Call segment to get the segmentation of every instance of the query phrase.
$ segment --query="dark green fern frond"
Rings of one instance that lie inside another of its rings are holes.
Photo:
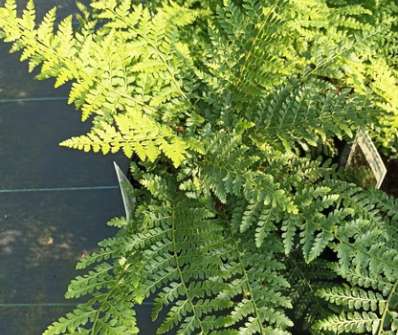
[[[294,322],[292,333],[295,334],[310,333],[313,326],[318,320],[327,317],[329,313],[327,303],[318,298],[317,293],[319,289],[330,287],[334,283],[338,280],[337,275],[330,269],[330,261],[323,259],[317,259],[308,265],[297,251],[290,255],[286,262],[286,268],[287,278],[292,287],[289,290],[289,296],[291,296],[293,308],[288,313]]]
[[[285,310],[291,308],[291,302],[286,298],[286,294],[289,284],[283,276],[284,264],[277,258],[281,257],[281,246],[276,243],[272,243],[272,237],[270,236],[261,248],[254,247],[251,242],[245,242],[231,243],[227,256],[228,262],[224,265],[223,276],[229,282],[228,287],[220,294],[236,302],[233,304],[233,308],[227,319],[226,327],[233,329],[238,329],[233,333],[240,334],[246,333],[251,334],[262,334],[272,333],[279,334],[288,334],[287,329],[292,326],[292,323],[286,315]],[[259,259],[265,260],[259,263]]]
[[[376,206],[377,202],[373,200],[374,196],[370,193],[369,198],[365,198],[366,194],[353,196],[352,202],[357,199],[363,203],[368,202],[368,210],[362,219],[353,220],[342,226],[336,232],[337,242],[334,248],[338,252],[339,262],[335,269],[338,274],[348,282],[342,286],[320,290],[319,295],[331,303],[342,307],[343,311],[338,316],[334,315],[320,321],[317,325],[317,329],[338,333],[351,333],[394,334],[397,329],[397,311],[398,257],[395,238],[395,234],[389,235],[389,227],[390,223],[385,217],[386,213],[391,213],[391,207]]]
[[[368,284],[375,281],[356,272],[352,277],[344,276],[349,280],[354,277],[355,279],[349,283],[354,286],[347,285],[319,290],[317,293],[320,297],[331,303],[342,307],[343,311],[338,315],[332,316],[320,321],[316,324],[316,328],[320,330],[333,332],[337,334],[344,333],[349,333],[394,334],[397,330],[398,321],[397,304],[397,294],[396,290],[397,286],[397,282],[393,283],[385,283],[387,279],[383,279],[378,285],[383,291],[362,286],[368,286]],[[362,283],[361,287],[355,286],[355,283]]]
[[[352,137],[356,127],[365,125],[372,117],[372,113],[366,106],[365,100],[358,96],[352,96],[349,90],[340,91],[332,84],[318,80],[314,80],[301,84],[297,81],[285,85],[261,101],[254,114],[249,116],[249,120],[256,123],[256,127],[251,135],[257,143],[268,143],[286,150],[290,150],[298,145],[307,150],[309,146],[318,146],[320,142],[324,144],[329,137],[335,136],[341,139]],[[299,127],[304,123],[306,127]]]

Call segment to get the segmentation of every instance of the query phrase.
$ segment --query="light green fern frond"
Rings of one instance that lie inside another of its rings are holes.
[[[147,8],[140,6],[131,6],[127,1],[107,3],[99,1],[92,4],[95,10],[93,16],[106,22],[94,32],[90,26],[72,29],[72,17],[68,17],[61,21],[54,34],[55,10],[50,11],[45,17],[42,23],[37,27],[33,2],[30,1],[21,18],[17,16],[15,1],[8,0],[6,7],[0,9],[1,25],[0,30],[6,41],[14,42],[13,51],[23,49],[22,60],[29,60],[31,70],[41,64],[40,78],[55,77],[57,87],[69,81],[73,82],[69,102],[74,103],[82,112],[82,119],[87,120],[91,115],[95,117],[91,132],[85,136],[63,142],[66,146],[79,149],[107,152],[115,152],[122,149],[129,158],[135,151],[142,160],[154,161],[162,151],[172,161],[175,166],[179,166],[186,155],[187,146],[178,138],[175,130],[176,124],[187,117],[187,111],[193,108],[183,81],[189,77],[190,82],[193,72],[187,65],[194,67],[189,51],[179,33],[179,29],[192,23],[200,13],[181,7],[176,4],[164,5],[162,11],[152,17]],[[116,129],[111,121],[115,115]],[[133,109],[134,113],[128,112]]]
[[[143,161],[147,161],[154,162],[162,153],[173,162],[173,164],[177,167],[181,164],[188,148],[187,144],[181,139],[174,135],[172,131],[165,126],[161,126],[148,117],[137,113],[131,113],[114,116],[115,125],[111,125],[104,121],[96,125],[89,134],[63,141],[61,145],[72,148],[86,151],[102,152],[104,155],[110,152],[115,153],[122,150],[126,156],[131,158],[134,153]]]

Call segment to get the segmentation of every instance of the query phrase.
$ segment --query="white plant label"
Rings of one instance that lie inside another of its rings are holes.
[[[116,162],[114,162],[114,165],[119,185],[121,193],[127,221],[131,219],[132,214],[135,207],[135,204],[134,189],[132,185],[126,176],[122,171]]]
[[[387,171],[386,167],[376,147],[371,139],[367,133],[363,130],[359,130],[356,135],[347,160],[346,167],[354,170],[360,173],[359,169],[365,169],[367,164],[368,171],[370,170],[374,178],[374,187],[380,188],[384,179],[386,175]],[[360,177],[366,178],[366,174]]]

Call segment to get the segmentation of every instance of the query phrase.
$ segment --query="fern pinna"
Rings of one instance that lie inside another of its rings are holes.
[[[54,77],[56,87],[71,82],[69,102],[82,112],[82,120],[92,122],[88,133],[64,141],[62,145],[71,148],[108,154],[120,151],[132,159],[130,169],[137,187],[131,194],[136,205],[129,220],[122,218],[111,220],[110,224],[118,228],[117,235],[100,243],[97,250],[82,259],[77,267],[85,272],[70,283],[66,297],[84,299],[77,308],[49,326],[44,335],[69,334],[114,335],[139,333],[134,310],[145,301],[152,305],[152,318],[159,320],[158,333],[199,334],[328,334],[333,333],[398,334],[398,256],[397,201],[378,191],[357,187],[335,164],[336,140],[349,141],[359,128],[365,128],[385,154],[396,155],[398,117],[396,43],[397,5],[391,0],[355,4],[351,1],[301,0],[191,0],[169,1],[92,0],[89,6],[78,4],[80,12],[59,22],[54,8],[38,23],[33,2],[29,1],[20,15],[14,0],[7,0],[0,10],[0,35],[41,79]],[[321,156],[316,157],[322,148],[328,148]]]

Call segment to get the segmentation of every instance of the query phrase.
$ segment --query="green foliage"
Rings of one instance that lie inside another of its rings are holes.
[[[358,272],[352,274],[341,272],[341,275],[350,283],[349,287],[346,283],[342,286],[319,290],[318,295],[322,298],[332,303],[342,307],[340,314],[331,316],[317,323],[316,326],[320,331],[331,331],[337,333],[352,333],[391,334],[396,333],[398,324],[397,301],[397,282],[389,282],[387,278],[379,277],[368,278],[373,275],[371,272],[367,274]]]
[[[158,333],[199,334],[318,334],[341,333],[398,334],[398,297],[396,291],[398,280],[398,201],[376,190],[364,190],[349,181],[334,163],[334,140],[349,141],[360,127],[367,129],[382,150],[391,155],[396,153],[398,117],[397,82],[397,6],[393,0],[363,2],[338,0],[241,0],[174,1],[92,0],[89,8],[79,4],[81,14],[57,22],[55,10],[50,11],[39,24],[31,1],[19,17],[14,0],[8,0],[0,10],[0,37],[38,73],[39,79],[55,78],[55,87],[71,82],[69,100],[82,114],[82,120],[92,122],[88,133],[64,141],[61,146],[106,154],[121,151],[132,160],[131,173],[138,187],[134,192],[136,206],[130,220],[114,219],[109,224],[119,229],[115,236],[99,243],[98,249],[82,259],[76,268],[85,272],[70,283],[66,298],[83,300],[76,309],[50,326],[44,335],[69,334],[137,334],[135,310],[143,301],[152,303],[152,317],[159,322]]]

